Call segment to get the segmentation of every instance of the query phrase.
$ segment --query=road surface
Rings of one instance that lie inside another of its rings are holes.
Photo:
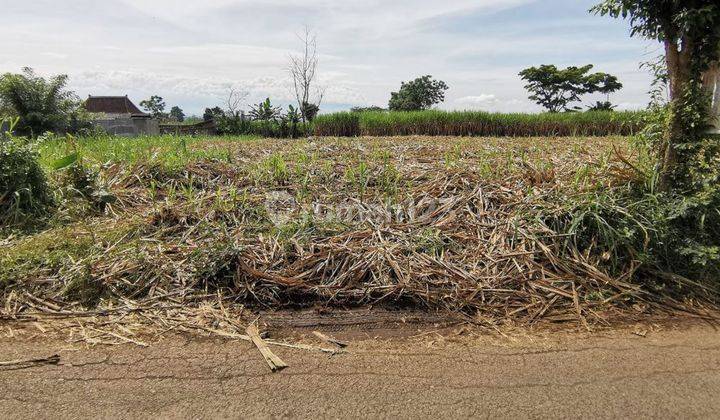
[[[710,326],[696,325],[677,328],[626,329],[592,334],[543,334],[516,332],[506,337],[428,332],[412,337],[352,335],[348,353],[331,357],[323,354],[289,349],[272,348],[290,367],[278,373],[271,373],[256,349],[246,342],[178,336],[163,339],[144,349],[130,345],[90,348],[47,339],[4,339],[0,343],[0,361],[61,354],[60,364],[18,369],[0,368],[0,418],[309,418],[428,418],[432,417],[527,418],[718,418],[720,414],[720,333]],[[309,334],[300,340],[311,344],[314,338]]]

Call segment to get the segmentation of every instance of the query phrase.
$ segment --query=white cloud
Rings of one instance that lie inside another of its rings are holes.
[[[292,101],[287,65],[288,55],[300,46],[296,34],[308,23],[317,33],[321,56],[320,81],[327,89],[324,103],[331,109],[351,105],[386,105],[391,91],[396,90],[401,82],[428,73],[450,84],[444,109],[480,109],[504,111],[538,110],[528,99],[517,74],[520,69],[546,61],[562,65],[596,63],[598,70],[617,74],[627,87],[612,98],[618,102],[637,104],[646,102],[648,77],[636,69],[638,62],[648,58],[645,43],[627,38],[625,23],[588,16],[585,12],[593,0],[337,0],[129,0],[107,1],[85,0],[34,0],[8,3],[0,16],[0,71],[17,71],[23,66],[32,66],[41,74],[69,73],[71,86],[81,94],[129,94],[140,100],[155,93],[195,114],[223,100],[229,86],[241,86],[250,91],[252,102],[270,96],[279,103]],[[522,8],[553,8],[555,3],[566,11],[572,3],[579,14],[567,22],[537,19]],[[602,27],[602,36],[584,30],[585,18]],[[502,25],[497,25],[494,14],[513,7],[523,14],[504,13]]]
[[[480,107],[481,106],[487,106],[496,103],[498,100],[495,94],[481,94],[476,96],[467,96],[456,99],[455,103],[459,105],[474,106]]]

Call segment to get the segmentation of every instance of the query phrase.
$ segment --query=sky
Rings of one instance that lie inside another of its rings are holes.
[[[440,109],[466,109],[505,112],[535,112],[541,109],[528,99],[518,74],[524,68],[545,64],[563,66],[595,64],[595,70],[615,74],[626,87],[610,99],[622,109],[640,109],[647,105],[650,75],[638,65],[661,54],[659,46],[643,39],[630,38],[627,22],[588,14],[588,10],[597,0],[129,0],[0,0],[0,72],[17,72],[28,65],[41,75],[68,74],[70,88],[83,98],[89,95],[128,95],[136,103],[152,95],[161,95],[169,106],[178,105],[188,114],[201,114],[205,107],[222,106],[231,88],[248,91],[247,103],[255,103],[269,96],[276,104],[291,104],[293,96],[288,68],[289,57],[302,47],[298,36],[306,26],[316,33],[319,55],[319,83],[325,90],[322,109],[326,112],[371,105],[386,107],[391,92],[398,90],[400,83],[429,73],[451,86]],[[587,105],[601,98],[590,96],[583,102]]]

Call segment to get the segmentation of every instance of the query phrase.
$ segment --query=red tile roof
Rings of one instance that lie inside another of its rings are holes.
[[[93,113],[118,114],[142,115],[143,116],[147,115],[134,105],[127,96],[89,96],[85,103],[85,108],[88,112]]]

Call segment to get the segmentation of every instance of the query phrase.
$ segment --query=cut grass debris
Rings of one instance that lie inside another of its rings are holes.
[[[672,283],[644,282],[637,275],[643,247],[632,261],[611,258],[600,246],[634,246],[642,232],[651,228],[644,219],[631,220],[620,230],[606,223],[608,218],[624,217],[625,206],[598,192],[624,187],[634,175],[624,162],[637,160],[625,138],[485,138],[473,141],[449,137],[396,137],[290,142],[268,140],[239,142],[237,147],[197,138],[187,148],[197,152],[175,171],[159,171],[147,162],[154,147],[128,145],[129,151],[107,152],[117,147],[92,143],[85,153],[98,162],[110,158],[110,164],[98,166],[100,176],[117,199],[102,212],[75,216],[67,211],[44,232],[2,239],[0,293],[5,301],[0,316],[20,317],[41,311],[50,312],[110,311],[118,306],[172,311],[247,306],[265,308],[374,305],[406,306],[449,311],[491,324],[509,319],[524,322],[575,320],[583,325],[606,322],[606,316],[640,307],[664,308],[661,303],[678,297]],[[45,150],[47,161],[65,152],[59,144]],[[230,159],[218,159],[211,150],[224,150]],[[711,299],[705,287],[694,302]],[[177,143],[162,138],[159,144],[176,149]],[[587,235],[580,240],[572,236],[580,227]],[[682,292],[691,294],[695,287],[687,282]]]

